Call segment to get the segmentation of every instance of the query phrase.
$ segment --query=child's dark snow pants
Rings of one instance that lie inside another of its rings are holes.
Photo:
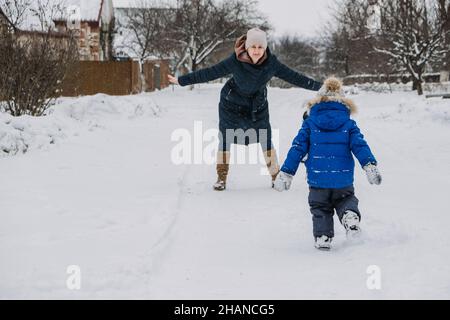
[[[310,191],[308,199],[313,221],[313,233],[316,238],[325,235],[329,237],[334,237],[334,228],[333,217],[335,209],[341,223],[344,215],[347,210],[357,213],[361,219],[361,216],[358,207],[358,200],[355,195],[353,186],[349,186],[341,189],[326,189],[310,187]]]

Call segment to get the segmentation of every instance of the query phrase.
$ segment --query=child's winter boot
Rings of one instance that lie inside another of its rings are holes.
[[[318,250],[329,251],[331,248],[331,243],[333,238],[329,237],[325,235],[320,236],[322,237],[316,237],[315,242],[315,248],[320,249]]]
[[[346,230],[347,237],[349,238],[353,238],[359,236],[361,232],[361,230],[359,226],[360,222],[360,218],[359,218],[358,214],[352,211],[346,211],[342,219],[342,223]]]

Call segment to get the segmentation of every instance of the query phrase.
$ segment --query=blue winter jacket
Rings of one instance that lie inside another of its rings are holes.
[[[308,183],[311,187],[339,189],[352,185],[354,181],[354,171],[355,163],[352,154],[357,158],[362,167],[371,162],[376,164],[376,160],[355,121],[350,118],[350,111],[344,103],[333,101],[319,103],[313,106],[309,116],[304,122],[294,141],[281,170],[287,174],[295,175],[301,161],[308,154],[306,163]]]

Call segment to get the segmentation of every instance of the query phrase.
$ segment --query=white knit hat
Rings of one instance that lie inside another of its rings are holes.
[[[267,39],[267,33],[262,30],[258,28],[252,28],[254,29],[250,29],[247,33],[247,37],[245,45],[246,50],[254,45],[259,45],[263,47],[265,49],[267,49],[268,44]]]

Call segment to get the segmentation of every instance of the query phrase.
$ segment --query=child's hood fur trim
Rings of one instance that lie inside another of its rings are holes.
[[[345,97],[342,86],[342,82],[336,78],[331,77],[325,80],[323,87],[319,90],[317,97],[306,103],[307,113],[310,114],[312,108],[316,105],[322,102],[328,102],[332,101],[342,103],[350,110],[350,114],[355,114],[357,111],[357,106],[352,100]]]

